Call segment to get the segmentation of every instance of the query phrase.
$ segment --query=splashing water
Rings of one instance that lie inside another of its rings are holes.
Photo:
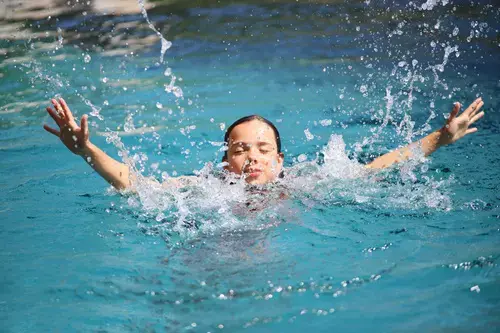
[[[155,48],[162,16],[144,20],[145,11],[133,3],[134,15],[63,15],[56,20],[35,19],[29,41],[3,42],[0,52],[0,93],[7,104],[0,108],[3,198],[0,213],[6,216],[1,242],[5,248],[6,281],[0,304],[13,330],[63,330],[70,325],[90,330],[139,331],[238,331],[246,327],[252,330],[298,331],[336,327],[341,331],[367,331],[375,321],[384,330],[473,330],[479,327],[494,327],[498,284],[498,207],[495,190],[498,186],[494,135],[499,121],[493,111],[478,137],[442,150],[431,160],[414,150],[415,159],[376,174],[362,165],[387,149],[394,149],[443,124],[443,114],[454,99],[464,103],[476,94],[487,94],[494,110],[497,105],[497,42],[494,30],[500,11],[479,4],[439,1],[420,1],[405,5],[369,1],[338,6],[330,1],[299,3],[292,6],[271,0],[248,5],[226,1],[192,8],[184,1],[158,3],[174,23],[172,31],[182,48],[173,50],[170,67],[161,69]],[[110,155],[116,152],[137,176],[136,193],[102,195],[103,180],[90,181],[81,160],[61,153],[62,163],[54,163],[55,138],[38,137],[43,110],[38,110],[49,90],[62,91],[77,114],[89,108],[92,141],[100,146],[105,137]],[[242,179],[224,172],[220,157],[226,147],[220,137],[235,118],[259,112],[280,126],[285,157],[284,178],[266,186],[248,186]],[[182,112],[180,82],[190,82],[189,91],[202,97]],[[133,313],[123,313],[123,300],[138,307]],[[24,298],[16,297],[29,281],[31,290]],[[161,61],[166,66],[166,43],[162,40]],[[32,313],[47,313],[32,323]],[[19,67],[23,77],[12,75]],[[55,48],[64,52],[46,54]],[[60,271],[62,261],[69,269]]]
[[[375,174],[347,156],[345,143],[340,135],[332,135],[328,143],[321,151],[317,159],[309,162],[304,161],[284,170],[285,176],[274,184],[262,186],[249,186],[240,178],[225,173],[219,168],[208,162],[195,176],[183,179],[163,178],[163,185],[151,178],[140,177],[136,185],[138,202],[145,217],[160,223],[140,224],[149,233],[161,233],[167,241],[175,233],[185,239],[196,237],[201,233],[219,233],[225,230],[257,230],[293,220],[293,207],[300,203],[308,207],[321,206],[343,206],[362,204],[366,207],[392,209],[396,208],[450,210],[451,203],[447,189],[454,178],[436,181],[420,173],[420,164],[417,151],[415,160],[408,162],[398,170],[390,170],[382,174]]]
[[[142,14],[144,18],[147,22],[150,29],[154,31],[161,41],[161,48],[160,63],[163,63],[164,59],[164,56],[166,52],[172,45],[172,43],[165,38],[162,34],[162,33],[158,31],[149,19],[144,3],[144,0],[138,0],[138,3]]]
[[[150,20],[148,16],[147,11],[145,7],[144,0],[138,0],[139,7],[144,18],[147,22],[150,29],[154,31],[159,38],[160,38],[161,42],[160,64],[163,64],[166,51],[172,47],[172,43],[165,38],[161,32],[157,30]],[[167,68],[164,73],[166,77],[170,76],[171,80],[169,84],[165,84],[165,91],[169,93],[173,93],[176,98],[183,98],[183,91],[180,87],[175,85],[177,78],[173,73],[171,68]]]

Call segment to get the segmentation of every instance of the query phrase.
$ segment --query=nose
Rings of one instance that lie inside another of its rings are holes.
[[[251,147],[248,152],[247,159],[250,162],[257,162],[258,158],[258,149]]]

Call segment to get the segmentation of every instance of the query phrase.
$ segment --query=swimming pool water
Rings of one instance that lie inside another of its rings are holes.
[[[173,45],[160,64],[160,40],[146,23],[137,6],[130,14],[106,14],[92,5],[49,6],[47,16],[33,9],[23,18],[20,11],[4,7],[0,45],[0,286],[0,328],[6,332],[45,331],[200,331],[318,331],[498,331],[500,284],[498,264],[500,227],[498,164],[499,160],[499,8],[485,1],[355,2],[306,3],[262,1],[200,2],[158,2],[148,8],[149,18]],[[120,151],[112,142],[119,138],[144,174],[158,178],[197,172],[210,162],[217,168],[224,129],[241,116],[258,113],[273,121],[280,129],[289,176],[290,196],[251,212],[240,208],[236,187],[189,188],[164,197],[145,188],[141,196],[119,196],[79,158],[72,155],[41,126],[50,120],[44,109],[55,94],[61,94],[76,114],[91,113],[91,140],[117,159]],[[479,131],[437,152],[423,163],[408,164],[379,174],[354,179],[348,175],[357,165],[441,127],[455,100],[467,105],[480,95],[485,101],[486,116],[478,123]],[[174,76],[184,98],[165,91]],[[198,228],[185,228],[181,221],[192,221]]]

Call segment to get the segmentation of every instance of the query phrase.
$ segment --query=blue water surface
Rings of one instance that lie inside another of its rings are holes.
[[[484,1],[447,1],[390,2],[360,1],[349,2],[241,1],[156,2],[147,6],[150,21],[173,44],[160,64],[160,40],[140,12],[140,2],[131,13],[107,12],[81,4],[49,7],[50,18],[27,8],[25,17],[7,7],[0,39],[0,329],[7,332],[87,331],[248,332],[471,331],[498,331],[500,291],[499,129],[500,79],[499,7]],[[52,121],[44,109],[55,95],[64,97],[76,115],[90,114],[92,142],[120,161],[126,151],[144,175],[160,180],[216,167],[222,158],[221,143],[226,128],[239,117],[257,113],[273,121],[280,130],[289,175],[301,167],[302,178],[290,181],[288,198],[276,200],[261,195],[255,201],[270,202],[253,211],[226,212],[229,188],[188,188],[175,193],[177,198],[115,193],[82,159],[71,154],[56,138],[43,130],[42,125]],[[441,128],[455,100],[467,105],[482,95],[486,114],[477,124],[479,131],[439,151],[423,162],[411,162],[375,175],[351,179],[347,159],[362,163]],[[327,149],[333,149],[339,158],[334,164],[323,160]],[[170,202],[167,209],[150,206],[150,200]],[[164,90],[170,85],[182,89],[182,97]]]

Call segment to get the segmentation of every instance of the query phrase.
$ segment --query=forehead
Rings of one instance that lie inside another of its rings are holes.
[[[250,143],[255,142],[267,142],[276,145],[276,139],[275,134],[272,128],[267,124],[261,121],[257,120],[252,120],[238,125],[231,130],[229,137],[229,143],[240,142]]]

